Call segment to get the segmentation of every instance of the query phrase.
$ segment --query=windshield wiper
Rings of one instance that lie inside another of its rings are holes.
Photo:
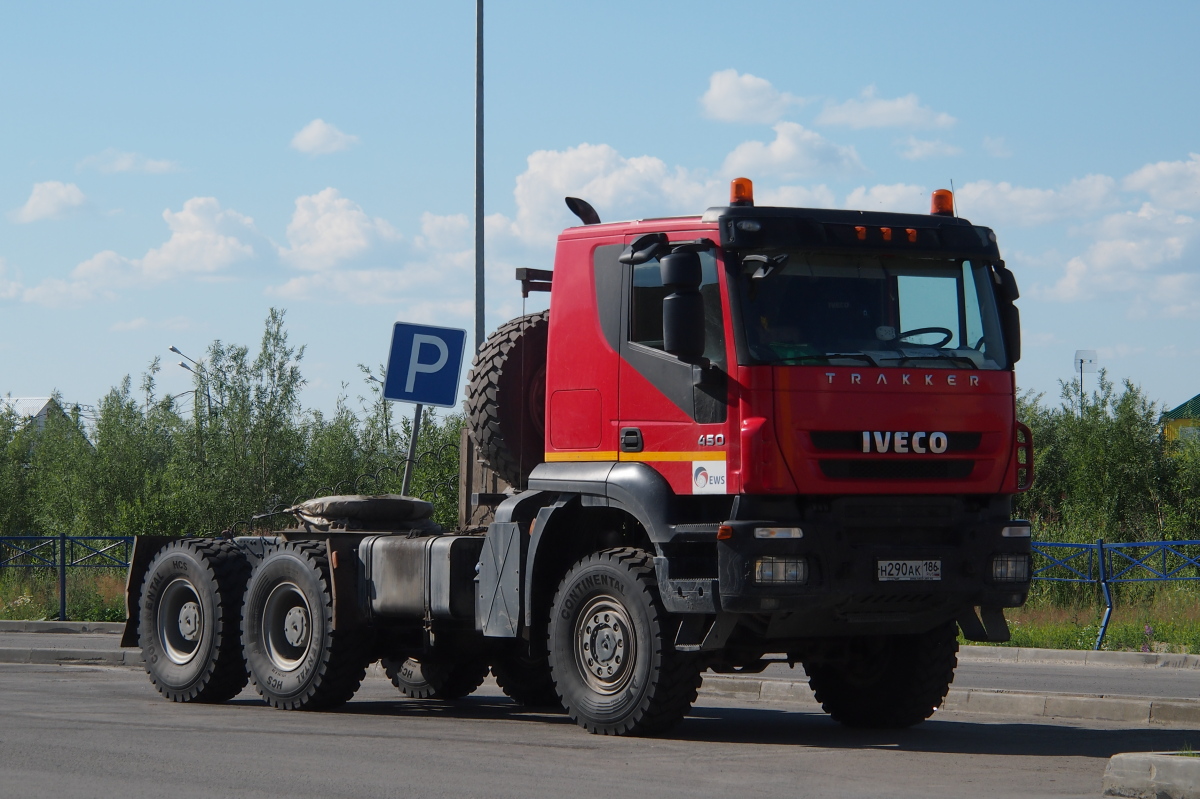
[[[947,360],[951,361],[957,365],[967,368],[977,368],[977,364],[969,358],[963,356],[933,353],[933,354],[917,356],[906,356],[896,359],[900,366],[914,361],[927,360]]]
[[[830,359],[839,358],[846,358],[859,359],[873,366],[879,366],[879,364],[873,357],[866,353],[862,352],[854,353],[829,353],[821,355],[804,355],[788,357],[781,357],[768,361],[769,364],[789,363],[793,364],[804,362],[828,363]]]

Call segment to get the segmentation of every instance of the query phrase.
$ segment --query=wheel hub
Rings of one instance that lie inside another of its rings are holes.
[[[159,599],[156,617],[156,634],[165,655],[170,662],[177,665],[184,665],[192,661],[199,649],[204,629],[204,618],[200,596],[195,586],[186,577],[177,577],[164,588]]]
[[[282,671],[293,671],[302,665],[311,648],[312,636],[311,614],[308,601],[303,592],[296,584],[289,581],[279,583],[272,588],[264,604],[261,622],[261,633],[268,657],[276,668]]]
[[[606,695],[616,694],[626,687],[632,674],[632,665],[636,652],[636,642],[629,619],[624,607],[612,596],[600,596],[592,600],[577,619],[575,641],[577,662],[580,672],[591,689]]]
[[[293,607],[287,612],[284,622],[284,634],[288,643],[295,647],[302,646],[307,638],[308,621],[306,609],[302,607]]]
[[[180,610],[178,620],[179,629],[184,639],[191,642],[198,641],[200,634],[200,609],[197,603],[189,601],[185,603]]]

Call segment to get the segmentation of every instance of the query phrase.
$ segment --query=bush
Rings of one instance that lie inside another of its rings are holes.
[[[156,394],[159,360],[152,361],[136,392],[128,376],[99,401],[95,420],[89,425],[77,407],[51,415],[41,431],[20,422],[11,412],[0,414],[0,534],[212,535],[237,525],[243,531],[252,515],[285,507],[324,493],[399,492],[407,452],[411,418],[396,423],[394,410],[365,366],[369,396],[358,398],[360,410],[355,412],[343,394],[331,416],[301,408],[299,393],[305,382],[299,367],[305,350],[289,345],[282,311],[270,310],[257,355],[251,360],[249,348],[215,341],[195,368],[194,388],[183,403]],[[426,408],[411,492],[434,501],[437,522],[453,527],[457,521],[458,441],[464,418],[456,413],[440,418]]]

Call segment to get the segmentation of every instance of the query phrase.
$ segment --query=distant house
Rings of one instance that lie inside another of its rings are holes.
[[[1162,418],[1165,437],[1169,440],[1200,440],[1200,395],[1197,395],[1181,405],[1169,411],[1163,413]]]
[[[10,411],[14,413],[18,420],[34,424],[39,431],[43,429],[49,414],[54,412],[63,413],[62,409],[52,397],[24,398],[0,397],[0,413]]]

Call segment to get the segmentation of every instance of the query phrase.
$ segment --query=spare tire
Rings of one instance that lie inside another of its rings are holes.
[[[515,488],[523,489],[533,467],[544,461],[545,443],[545,385],[548,321],[549,311],[543,311],[514,319],[498,328],[480,348],[468,377],[466,405],[471,431],[480,455],[493,471]]]

